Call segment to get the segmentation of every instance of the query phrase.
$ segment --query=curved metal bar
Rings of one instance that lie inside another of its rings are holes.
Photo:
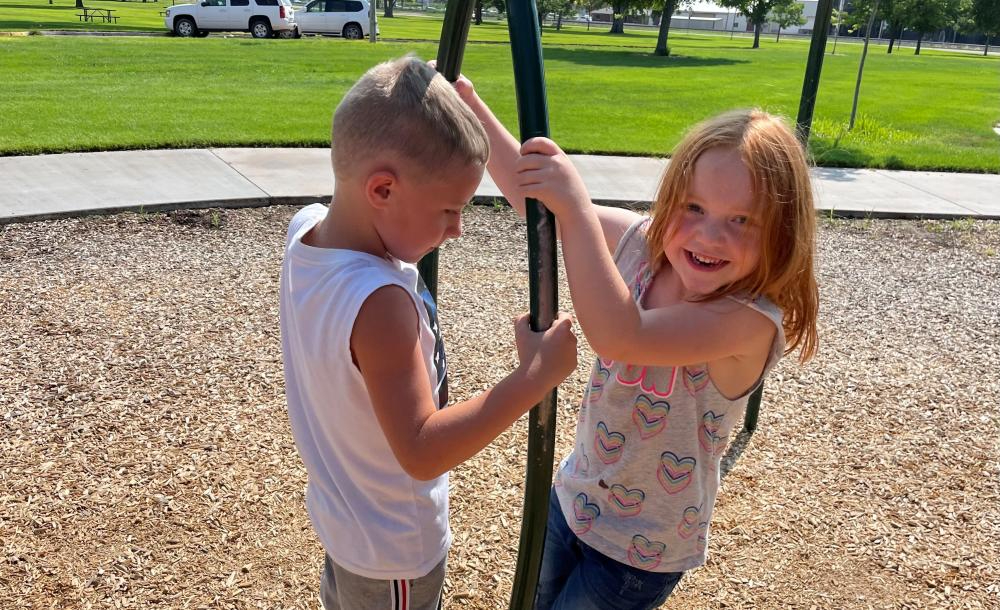
[[[529,434],[524,503],[517,565],[510,604],[511,610],[532,609],[538,579],[545,534],[552,474],[556,417],[556,390],[552,389],[531,411],[529,417]],[[507,3],[508,23],[514,68],[521,142],[537,136],[549,136],[549,131],[540,36],[535,0],[511,0]],[[554,216],[536,200],[528,199],[526,203],[529,259],[530,318],[533,330],[542,330],[550,327],[555,317],[558,304],[557,283],[557,254]]]

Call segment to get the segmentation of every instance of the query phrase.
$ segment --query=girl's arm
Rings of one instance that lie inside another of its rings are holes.
[[[364,303],[355,322],[351,340],[352,352],[365,383],[378,421],[399,464],[413,478],[423,480],[435,478],[476,454],[573,371],[576,365],[576,342],[569,317],[562,312],[548,331],[539,334],[529,331],[527,315],[518,320],[515,327],[520,365],[494,387],[469,400],[439,410],[434,402],[424,358],[419,343],[419,319],[410,296],[398,286],[386,286],[374,292]]]
[[[518,187],[516,168],[520,155],[521,145],[499,120],[484,101],[479,97],[470,81],[462,75],[454,85],[459,95],[473,111],[480,120],[488,135],[491,149],[487,169],[497,186],[518,214],[523,218],[525,214],[525,198]],[[601,206],[593,206],[601,225],[605,243],[609,252],[613,252],[627,228],[641,217],[638,213],[627,209]],[[557,222],[557,234],[559,229]]]
[[[762,314],[729,300],[710,303],[683,302],[670,307],[642,310],[632,297],[607,249],[598,246],[605,240],[601,222],[589,200],[581,179],[570,161],[554,142],[543,137],[527,141],[522,148],[523,157],[517,162],[518,188],[523,194],[544,201],[557,217],[561,226],[563,255],[576,317],[595,352],[603,358],[657,366],[675,366],[713,362],[728,358],[758,360],[761,353],[766,354],[775,330],[773,324]]]

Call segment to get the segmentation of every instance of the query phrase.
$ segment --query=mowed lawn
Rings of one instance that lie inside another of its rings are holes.
[[[436,54],[441,18],[405,16],[380,21],[384,40],[376,44],[327,38],[269,40],[216,36],[193,40],[164,37],[0,37],[0,78],[5,83],[0,98],[0,154],[146,148],[226,146],[327,146],[332,109],[347,89],[370,65],[410,51],[429,59]],[[654,57],[655,31],[630,31],[624,36],[612,36],[596,26],[589,33],[582,27],[545,31],[543,38],[550,123],[553,137],[569,151],[643,155],[668,155],[687,127],[701,119],[729,108],[756,106],[794,118],[797,112],[808,42],[765,38],[761,49],[751,50],[750,40],[672,31],[672,57]],[[857,127],[845,133],[861,46],[839,42],[836,55],[826,55],[811,144],[817,165],[1000,172],[1000,138],[991,129],[1000,119],[999,59],[928,50],[915,57],[910,47],[888,56],[884,47],[872,47],[867,63]],[[471,28],[463,69],[508,127],[517,132],[512,64],[505,23],[491,22]],[[88,2],[88,6],[107,6],[149,19],[144,29],[163,29],[158,14],[165,2]],[[66,9],[20,8],[49,6],[37,0],[0,0],[0,28],[15,29],[13,15]],[[136,26],[123,17],[116,28]]]

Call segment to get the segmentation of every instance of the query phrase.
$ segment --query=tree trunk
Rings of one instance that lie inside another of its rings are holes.
[[[780,41],[781,27],[779,26],[776,37],[776,43]]]
[[[984,45],[984,57],[988,55],[989,45],[990,39],[990,35],[988,32],[986,35],[986,39]]]
[[[625,10],[628,4],[627,1],[619,0],[612,1],[613,18],[611,28],[609,33],[614,34],[624,34],[624,16]]]
[[[75,7],[75,8],[80,9],[84,8],[84,5],[83,0],[76,0]]]
[[[383,16],[387,18],[394,18],[393,10],[397,0],[384,0],[384,12]]]
[[[852,130],[854,126],[857,113],[860,89],[863,73],[864,66],[868,50],[871,34],[871,27],[878,9],[879,0],[875,0],[866,30],[864,45],[859,65],[858,74],[854,94],[851,114],[848,129],[848,131]]]
[[[754,24],[754,40],[752,48],[754,49],[758,49],[760,45],[759,46],[759,41],[761,30],[761,24]]]
[[[918,38],[915,50],[915,55],[919,55],[920,53],[921,46],[923,34],[922,32],[918,34]]]
[[[669,56],[670,52],[668,44],[669,29],[673,12],[675,11],[677,0],[666,0],[660,22],[657,41],[654,54],[658,56]]]
[[[483,10],[483,4],[482,0],[476,0],[474,7],[474,21],[475,25],[482,25],[483,19],[482,20]]]
[[[889,25],[889,33],[890,39],[887,53],[890,54],[892,53],[894,44],[897,40],[898,37],[902,36],[903,25],[899,25],[897,26],[891,23]]]
[[[556,28],[557,31],[561,31],[562,14],[560,13],[557,15]]]

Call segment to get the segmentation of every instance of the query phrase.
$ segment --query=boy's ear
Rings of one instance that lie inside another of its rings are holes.
[[[398,187],[398,179],[394,172],[390,170],[379,170],[371,172],[365,182],[365,192],[367,200],[372,207],[378,210],[382,210],[386,208],[391,204],[393,196],[396,194]]]

